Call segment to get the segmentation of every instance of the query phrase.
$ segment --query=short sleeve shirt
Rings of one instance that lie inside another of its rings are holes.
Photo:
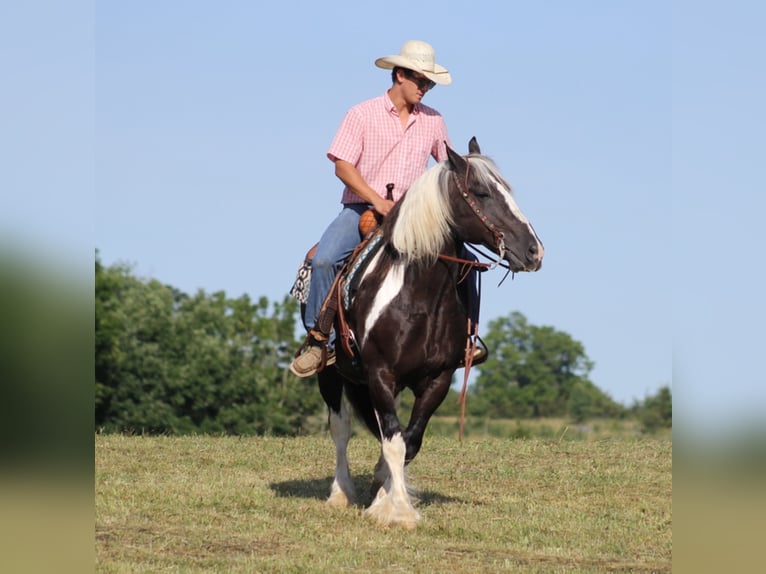
[[[426,170],[431,156],[438,162],[448,159],[445,144],[450,144],[444,119],[436,110],[422,104],[415,104],[406,128],[402,127],[398,113],[387,93],[363,102],[351,108],[344,118],[327,153],[328,158],[332,161],[339,159],[349,162],[356,167],[365,181],[382,197],[386,198],[386,184],[394,183],[393,198],[398,201],[418,176]],[[346,187],[343,191],[342,203],[364,203],[363,199]]]

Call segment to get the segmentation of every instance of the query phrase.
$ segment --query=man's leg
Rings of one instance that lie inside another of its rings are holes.
[[[309,333],[317,327],[317,323],[322,306],[329,292],[336,275],[346,258],[359,243],[358,221],[361,213],[368,207],[364,204],[344,207],[336,218],[327,228],[321,238],[311,264],[311,279],[304,317],[304,326]],[[291,369],[294,374],[305,377],[315,373],[322,360],[320,344],[320,340],[309,340],[309,344],[305,351],[294,360]],[[329,336],[330,332],[323,335]]]

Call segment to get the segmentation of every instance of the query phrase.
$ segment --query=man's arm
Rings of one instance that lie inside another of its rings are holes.
[[[365,182],[358,170],[350,163],[340,159],[335,159],[335,175],[352,191],[367,203],[371,204],[376,211],[384,216],[388,213],[395,203],[383,198]]]

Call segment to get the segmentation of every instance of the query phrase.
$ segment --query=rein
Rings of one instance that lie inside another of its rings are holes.
[[[491,264],[459,258],[443,254],[439,254],[437,257],[442,260],[460,264],[462,265],[458,283],[462,283],[466,279],[470,272],[471,268],[477,268],[481,273],[493,267]]]
[[[483,263],[440,254],[438,257],[443,260],[459,263],[463,265],[458,283],[464,281],[472,268],[478,268],[481,272],[495,268],[499,265],[506,267],[510,273],[510,266],[501,265],[506,249],[504,241],[504,235],[482,210],[476,197],[468,190],[468,179],[470,163],[466,158],[466,171],[464,181],[460,180],[454,171],[453,175],[456,186],[462,197],[476,216],[494,236],[498,259],[492,263]],[[459,400],[460,407],[459,440],[462,441],[464,425],[467,388],[470,370],[473,362],[473,357],[477,346],[476,341],[478,337],[478,321],[474,325],[469,317],[467,324],[467,338],[464,361],[464,378]],[[479,275],[479,283],[477,291],[479,300],[476,305],[480,304],[481,294],[481,275]],[[505,280],[506,274],[501,282]]]

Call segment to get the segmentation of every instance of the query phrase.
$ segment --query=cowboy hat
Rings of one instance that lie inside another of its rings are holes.
[[[435,63],[435,52],[432,46],[426,42],[415,40],[410,40],[403,44],[399,55],[391,55],[379,58],[375,62],[375,66],[385,69],[391,69],[395,67],[400,67],[412,70],[420,73],[437,84],[446,85],[450,84],[452,80],[450,75],[447,69]]]

